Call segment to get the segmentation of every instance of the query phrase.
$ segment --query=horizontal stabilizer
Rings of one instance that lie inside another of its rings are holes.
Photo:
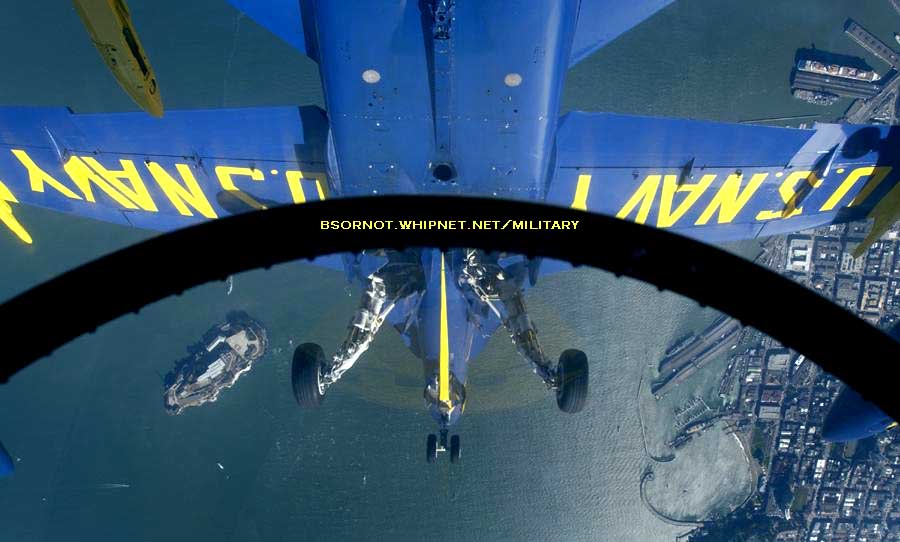
[[[272,107],[242,109],[171,111],[159,120],[141,113],[75,114],[65,108],[0,108],[0,220],[25,242],[31,241],[26,226],[15,218],[15,209],[20,203],[125,225],[161,231],[179,228],[204,220],[280,204],[297,203],[325,198],[330,191],[325,172],[326,116],[318,107]]]

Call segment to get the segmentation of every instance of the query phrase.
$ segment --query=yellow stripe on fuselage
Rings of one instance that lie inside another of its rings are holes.
[[[446,405],[451,406],[450,401],[450,369],[449,336],[446,286],[445,267],[445,258],[443,253],[441,253],[440,324],[439,367],[439,400]]]

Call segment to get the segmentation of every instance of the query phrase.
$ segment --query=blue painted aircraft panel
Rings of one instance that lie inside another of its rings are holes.
[[[386,3],[363,0],[349,0],[341,2],[317,2],[314,9],[316,26],[319,30],[319,67],[329,115],[335,161],[333,174],[340,177],[342,195],[359,195],[421,192],[428,162],[433,155],[433,124],[427,60],[424,48],[421,13],[417,2]],[[347,13],[354,13],[354,24],[347,24]],[[369,84],[363,78],[363,72],[372,73]]]
[[[79,115],[62,108],[0,108],[0,189],[12,201],[116,223],[158,230],[167,230],[194,224],[199,220],[218,217],[254,208],[238,198],[222,198],[235,191],[265,205],[317,200],[329,193],[324,161],[326,129],[315,124],[327,122],[318,108],[285,107],[248,109],[181,111],[169,112],[164,119],[155,119],[140,113]]]
[[[544,196],[553,150],[562,85],[567,67],[578,2],[570,0],[531,0],[520,5],[492,2],[457,3],[454,54],[452,69],[452,95],[449,113],[450,155],[458,171],[458,177],[451,189],[460,194],[478,194],[520,199],[541,200]],[[517,25],[506,24],[512,11],[516,14]]]
[[[584,209],[663,228],[709,242],[732,240],[797,231],[838,221],[842,222],[864,218],[872,208],[897,182],[895,135],[886,127],[820,124],[810,130],[739,125],[676,119],[661,119],[604,114],[571,113],[565,117],[559,129],[557,171],[547,201]]]

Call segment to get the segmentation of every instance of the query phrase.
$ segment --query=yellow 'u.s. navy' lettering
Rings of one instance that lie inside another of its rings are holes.
[[[91,186],[93,184],[95,185],[108,196],[122,207],[133,210],[139,208],[132,201],[121,192],[115,188],[77,156],[71,156],[68,161],[64,164],[64,170],[82,193],[85,200],[89,202],[96,202]]]
[[[184,184],[178,183],[158,162],[148,161],[146,165],[154,179],[179,213],[184,216],[193,216],[193,212],[188,208],[188,204],[206,218],[217,218],[216,214],[187,164],[176,163],[175,167],[182,179]]]
[[[11,152],[26,168],[29,178],[29,183],[32,191],[36,192],[43,193],[45,184],[50,186],[68,198],[79,200],[83,199],[38,166],[25,151],[17,149],[12,149]]]
[[[806,190],[814,189],[821,185],[822,181],[816,176],[815,172],[809,171],[796,171],[788,175],[779,187],[779,193],[784,205],[781,209],[775,210],[767,210],[761,211],[756,215],[756,219],[760,221],[781,218],[789,218],[798,215],[802,213],[802,208],[797,206],[799,202],[799,197]],[[806,186],[798,190],[796,185],[805,180]]]
[[[648,217],[660,183],[661,175],[648,175],[634,193],[631,198],[627,201],[616,215],[616,218],[623,219],[628,217],[635,208],[639,206],[635,219],[635,223],[644,224]]]
[[[326,195],[323,186],[324,175],[316,173],[311,174],[307,177],[302,170],[290,170],[285,172],[285,177],[292,197],[293,203],[298,204],[306,203],[307,198],[301,182],[304,180],[314,180],[319,200],[326,200]]]
[[[754,199],[769,198],[770,191],[760,193],[759,189],[769,177],[769,172],[755,172],[745,184],[743,172],[736,172],[729,175],[713,193],[712,187],[717,177],[714,173],[704,175],[695,183],[679,183],[680,176],[673,174],[647,174],[636,189],[630,194],[615,216],[621,219],[633,218],[636,223],[648,223],[655,206],[657,211],[656,226],[662,228],[677,226],[703,198],[708,201],[694,222],[697,227],[707,225],[715,217],[716,224],[731,224],[746,207],[759,209],[759,205],[749,206]],[[792,218],[803,213],[802,203],[813,190],[821,190],[825,180],[812,170],[792,171],[777,187],[781,204],[758,211],[751,218],[756,221]],[[863,166],[852,170],[838,185],[817,211],[823,212],[832,210],[844,200],[862,178],[868,179],[846,206],[852,207],[865,201],[881,184],[893,169],[889,166]],[[579,175],[571,207],[587,210],[587,192],[591,179],[591,175]],[[776,172],[776,177],[782,177],[782,172]],[[844,173],[841,168],[836,173]],[[678,196],[684,197],[677,201]]]
[[[144,159],[145,172],[141,173],[134,159],[118,158],[119,164],[111,169],[93,156],[70,154],[59,166],[46,168],[27,151],[22,149],[10,149],[10,154],[22,167],[23,180],[33,193],[42,194],[46,192],[72,200],[81,201],[88,205],[105,204],[125,211],[159,213],[158,202],[167,199],[178,214],[188,217],[199,215],[208,218],[217,218],[217,213],[210,200],[207,191],[215,188],[205,183],[209,180],[204,173],[198,177],[187,163],[162,163]],[[238,187],[237,177],[244,176],[255,182],[266,181],[263,172],[255,168],[222,164],[215,167],[215,176],[222,188],[254,208],[263,209],[267,207]],[[313,183],[314,196],[323,201],[327,195],[326,177],[324,173],[295,171],[284,171],[290,196],[298,204],[306,201],[303,182]],[[20,202],[6,184],[0,183],[0,221],[26,243],[33,242],[31,236],[13,214],[12,204]],[[280,202],[289,198],[284,192],[284,184],[267,186],[264,192]],[[58,204],[52,198],[46,203],[55,209]],[[147,171],[155,182],[145,183]],[[62,158],[58,153],[53,162],[62,162]],[[32,203],[32,198],[24,198],[25,203]],[[276,176],[279,172],[274,168],[271,175]],[[39,205],[45,204],[40,200],[36,200]]]
[[[717,224],[730,224],[745,206],[767,177],[769,173],[758,173],[753,175],[746,185],[742,189],[743,174],[736,173],[728,176],[727,178],[711,201],[695,222],[695,225],[706,225],[712,216],[717,214]]]
[[[10,203],[18,203],[18,201],[6,185],[0,180],[0,221],[21,240],[28,244],[33,244],[33,239],[29,233],[13,214],[13,211]]]
[[[117,191],[125,196],[142,210],[150,212],[158,212],[158,209],[136,167],[132,160],[124,159],[119,159],[121,170],[109,170],[92,157],[88,156],[83,156],[80,158]]]
[[[675,225],[678,221],[697,201],[716,178],[716,174],[706,174],[696,183],[685,183],[678,185],[678,175],[665,175],[662,188],[657,227],[666,228]],[[686,192],[686,196],[676,208],[672,210],[674,195]]]
[[[861,190],[851,201],[848,206],[853,206],[862,202],[876,189],[892,170],[891,166],[867,166],[852,170],[825,203],[821,206],[820,211],[828,211],[833,210],[859,180],[864,177],[868,177],[868,180]]]

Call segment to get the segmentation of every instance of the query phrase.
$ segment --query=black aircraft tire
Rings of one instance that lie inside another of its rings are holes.
[[[319,389],[319,379],[325,363],[325,355],[321,347],[314,343],[304,343],[297,347],[294,354],[292,366],[292,381],[294,396],[300,407],[307,408],[317,407],[323,402],[325,395]]]
[[[558,368],[559,384],[556,394],[558,407],[564,412],[571,413],[576,413],[582,410],[586,402],[588,394],[588,361],[585,353],[579,350],[570,349],[563,352],[560,356]]]
[[[429,463],[433,463],[436,461],[437,453],[437,436],[434,434],[429,434],[427,438],[426,447],[426,461]]]
[[[451,463],[458,463],[461,457],[461,452],[460,435],[452,435],[450,442],[450,459]]]

